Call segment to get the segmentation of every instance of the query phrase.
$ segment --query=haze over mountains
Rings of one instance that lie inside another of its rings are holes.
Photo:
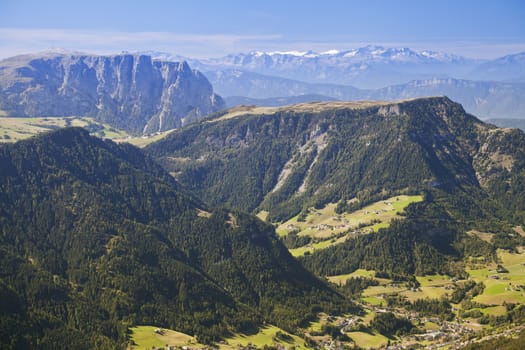
[[[204,60],[187,59],[192,66],[204,72],[218,93],[227,99],[234,96],[257,99],[282,98],[301,95],[319,95],[342,100],[359,100],[363,99],[388,100],[428,96],[445,95],[463,104],[467,111],[483,118],[525,118],[525,107],[522,102],[525,95],[525,54],[519,53],[492,60],[473,59],[432,51],[417,51],[407,48],[387,48],[376,46],[367,46],[362,48],[344,51],[333,50],[322,53],[311,52],[251,52]],[[275,105],[275,101],[252,101],[255,105]],[[170,59],[170,55],[150,52],[155,57]],[[312,100],[321,100],[314,96]]]
[[[252,52],[245,54],[229,55],[221,58],[205,60],[193,63],[197,68],[207,72],[210,68],[239,69],[269,75],[274,75],[312,83],[328,83],[351,85],[363,88],[378,88],[411,80],[436,76],[445,74],[454,75],[465,75],[477,61],[461,57],[428,51],[419,52],[406,48],[387,48],[376,46],[367,46],[362,48],[345,51],[334,50],[320,53],[310,51],[304,52],[291,51],[287,52]]]
[[[205,73],[217,90],[222,92],[227,105],[231,107],[241,104],[264,106],[282,106],[298,102],[333,100],[391,100],[429,96],[447,96],[461,103],[467,111],[484,119],[489,118],[495,119],[508,118],[523,119],[525,114],[525,100],[521,97],[525,95],[525,83],[488,82],[452,79],[453,78],[436,78],[414,81],[404,84],[394,85],[379,89],[371,90],[363,90],[350,86],[326,84],[311,84],[282,78],[265,76],[254,73],[238,71],[214,71]]]
[[[215,69],[236,69],[268,75],[278,76],[311,83],[326,83],[350,85],[365,89],[372,88],[380,88],[390,85],[405,83],[412,80],[418,80],[430,78],[451,77],[473,80],[487,80],[517,82],[525,82],[525,76],[523,70],[525,63],[525,57],[523,53],[512,55],[489,61],[462,57],[439,52],[427,51],[417,51],[407,48],[386,48],[378,46],[367,46],[362,48],[345,51],[332,50],[322,53],[308,52],[253,52],[226,56],[221,58],[202,60],[189,60],[194,67],[203,71]]]

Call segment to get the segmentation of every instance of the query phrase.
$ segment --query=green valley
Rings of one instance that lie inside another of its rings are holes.
[[[246,348],[326,349],[434,346],[444,348],[491,340],[498,335],[518,335],[525,321],[525,138],[522,131],[496,128],[474,118],[446,96],[393,102],[324,102],[274,108],[242,107],[220,112],[185,127],[139,139],[87,118],[12,118],[1,124],[0,135],[7,142],[0,146],[0,301],[0,341],[3,348],[91,348],[214,347],[226,350]]]
[[[176,131],[162,140],[147,146],[146,150],[183,184],[209,202],[250,211],[275,226],[280,239],[307,269],[325,278],[350,299],[359,301],[365,311],[357,315],[332,314],[319,317],[304,334],[325,347],[332,341],[343,346],[381,346],[387,343],[403,346],[450,344],[477,338],[480,332],[497,333],[514,322],[523,322],[523,293],[520,289],[523,239],[520,233],[525,224],[523,200],[525,177],[525,137],[521,131],[494,128],[465,113],[460,106],[445,98],[430,98],[390,103],[318,103],[266,108],[239,107],[210,117],[206,120]]]

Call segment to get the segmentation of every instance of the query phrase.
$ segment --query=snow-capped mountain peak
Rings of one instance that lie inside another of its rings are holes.
[[[410,80],[421,80],[433,77],[458,77],[462,78],[481,77],[485,80],[523,81],[524,54],[517,54],[491,61],[472,59],[442,52],[427,50],[417,50],[406,47],[388,47],[377,45],[369,45],[362,47],[345,50],[331,49],[317,52],[310,50],[286,49],[267,51],[255,51],[228,55],[223,57],[204,59],[191,59],[167,53],[157,52],[148,52],[154,59],[186,61],[194,68],[204,72],[220,70],[236,70],[273,76],[312,83],[328,83],[358,86],[362,88],[377,88],[394,84],[405,83]]]
[[[268,52],[268,55],[273,56],[279,55],[283,56],[287,55],[291,56],[304,57],[315,57],[319,55],[311,50],[307,51],[300,51],[292,50],[290,51],[280,51]]]
[[[362,62],[371,61],[390,61],[426,61],[431,60],[437,62],[441,61],[446,62],[463,59],[462,57],[451,55],[445,53],[430,51],[431,50],[418,51],[408,48],[388,48],[376,45],[369,45],[364,47],[340,51],[342,50],[333,49],[321,52],[317,52],[310,50],[262,51],[256,51],[234,55],[229,55],[220,59],[216,59],[210,60],[215,62],[238,61],[240,57],[244,58],[248,57],[257,58],[268,57],[279,60],[286,58],[306,59],[321,58],[330,59],[337,58],[341,60],[358,60]]]
[[[325,55],[332,56],[339,55],[341,51],[334,49],[326,51],[320,53],[320,55]]]
[[[346,50],[333,49],[317,52],[310,50],[292,50],[254,51],[246,53],[232,54],[219,58],[189,61],[192,65],[198,69],[205,71],[220,69],[233,69],[309,82],[324,82],[342,84],[358,84],[367,88],[384,86],[385,84],[401,82],[427,76],[421,76],[420,72],[425,71],[431,66],[433,70],[425,74],[441,76],[463,69],[455,66],[464,64],[467,59],[427,50],[419,51],[404,47],[399,48],[376,45],[369,45],[363,47]],[[454,66],[449,70],[449,66]]]

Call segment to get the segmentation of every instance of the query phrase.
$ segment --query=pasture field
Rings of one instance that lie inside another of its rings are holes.
[[[416,278],[420,284],[422,288],[425,287],[441,287],[452,284],[449,276],[441,275],[427,275],[425,276],[417,276]]]
[[[371,331],[355,331],[345,332],[345,334],[351,338],[359,347],[364,349],[371,348],[377,348],[382,346],[388,342],[388,338],[374,331],[370,330]],[[351,315],[337,316],[329,316],[325,314],[320,314],[318,320],[310,323],[309,327],[306,329],[306,333],[319,332],[322,328],[322,326],[328,324],[335,325],[344,319],[355,317]],[[366,315],[360,317],[363,323],[368,326],[376,314],[370,310],[366,310]],[[327,340],[331,337],[324,335],[326,336],[312,337],[318,340]]]
[[[377,232],[379,229],[388,227],[392,220],[402,218],[401,214],[409,204],[422,201],[423,197],[419,195],[407,196],[409,195],[400,195],[373,203],[361,209],[348,213],[336,214],[336,203],[331,203],[320,209],[310,208],[308,215],[300,222],[299,215],[279,225],[276,229],[278,236],[285,236],[291,232],[295,232],[300,236],[308,236],[312,237],[314,241],[305,246],[289,250],[295,256],[300,256],[306,253],[325,248],[342,243],[347,239],[356,235]]]
[[[446,289],[442,287],[421,287],[418,291],[411,290],[402,284],[394,285],[390,285],[380,284],[382,285],[368,287],[363,293],[363,301],[371,300],[377,304],[380,299],[385,295],[394,294],[398,294],[406,297],[409,301],[413,301],[419,299],[423,299],[427,298],[432,299],[439,299],[447,293]]]
[[[525,304],[525,252],[513,253],[499,249],[497,253],[499,262],[509,273],[497,273],[497,263],[484,264],[483,268],[467,270],[471,280],[484,283],[486,287],[482,293],[474,298],[473,301],[488,306],[481,311],[487,314],[501,315],[502,309],[497,306],[503,306],[503,303],[518,303]],[[384,295],[396,293],[404,296],[411,301],[427,298],[438,299],[448,294],[452,293],[454,284],[450,277],[441,275],[416,276],[420,286],[417,290],[408,289],[404,283],[394,284],[391,280],[375,278],[379,281],[379,286],[371,286],[365,289],[362,294],[362,301],[371,305],[379,305]],[[366,277],[374,277],[374,272],[360,269],[350,274],[326,277],[330,282],[340,285],[344,284],[348,278],[361,276]]]
[[[434,275],[420,276],[416,277],[421,286],[418,290],[411,290],[406,287],[404,283],[393,283],[393,280],[382,278],[375,278],[375,271],[371,270],[359,269],[350,274],[340,275],[326,277],[329,281],[335,284],[341,285],[345,283],[347,279],[354,277],[373,277],[379,282],[379,286],[371,286],[365,289],[362,294],[362,301],[371,305],[379,305],[384,301],[382,296],[395,293],[406,296],[408,300],[413,301],[418,299],[431,298],[440,298],[450,291],[445,288],[452,285],[450,277],[441,275]]]
[[[286,348],[294,347],[298,350],[305,350],[307,349],[305,345],[304,340],[297,336],[291,334],[275,326],[267,326],[260,329],[258,333],[253,335],[236,334],[232,337],[225,339],[225,344],[219,344],[220,349],[227,350],[234,349],[238,349],[239,346],[246,346],[250,344],[254,345],[258,348],[262,348],[266,345],[280,345]],[[278,334],[279,331],[280,337]]]
[[[191,348],[201,348],[204,346],[198,343],[195,338],[186,334],[172,330],[159,328],[154,326],[135,326],[137,327],[130,327],[132,344],[132,349],[140,350],[145,349],[150,349],[153,347],[163,347],[167,345],[180,346],[187,346]],[[155,332],[155,330],[161,330],[161,332]]]
[[[355,277],[374,277],[375,275],[375,271],[373,270],[357,269],[357,270],[349,274],[340,275],[332,276],[328,276],[327,279],[331,282],[339,285],[343,284],[349,279]]]
[[[186,346],[192,349],[197,349],[204,348],[205,345],[198,343],[195,337],[179,332],[172,330],[160,328],[153,326],[137,326],[130,328],[132,345],[131,348],[135,350],[141,350],[150,349],[153,347],[164,347],[168,345],[180,347]],[[260,329],[258,333],[252,335],[238,334],[234,335],[218,345],[220,349],[227,350],[236,349],[240,346],[245,346],[252,344],[258,348],[262,348],[266,345],[280,345],[286,348],[294,347],[299,350],[306,350],[304,340],[277,327],[273,326],[267,326]]]
[[[374,311],[370,310],[365,310],[366,314],[364,317],[362,317],[364,323],[369,324],[373,320],[376,315],[376,313]]]
[[[441,326],[436,323],[430,321],[426,321],[428,322],[425,322],[424,327],[426,330],[435,331],[439,330]]]
[[[365,349],[375,349],[383,346],[388,343],[388,338],[380,334],[373,333],[373,334],[368,333],[364,332],[349,332],[345,334],[347,334],[355,343],[358,347]]]
[[[119,130],[107,124],[96,121],[92,118],[88,117],[81,117],[71,116],[69,117],[40,117],[36,118],[16,117],[0,117],[0,142],[14,142],[34,136],[41,133],[69,126],[73,126],[86,128],[92,135],[103,138],[110,139],[116,142],[127,142],[139,147],[144,147],[151,143],[159,140],[170,134],[173,130],[158,133],[148,136],[132,136],[123,130]]]
[[[89,130],[94,135],[100,137],[114,139],[126,139],[129,135],[125,132],[114,128],[106,124],[98,122],[91,118],[87,117],[42,117],[36,118],[0,117],[0,142],[15,142],[19,140],[25,139],[40,133],[49,131],[68,126],[72,126],[83,127]]]
[[[316,321],[310,322],[308,327],[307,330],[309,332],[320,332],[322,329],[323,324],[327,323],[326,322],[326,317],[323,317],[319,316],[319,319]]]
[[[64,124],[63,118],[44,118],[39,123],[38,118],[16,118],[2,117],[0,120],[0,142],[15,142],[22,139],[28,138],[39,133],[49,131],[57,127],[62,127],[58,123]],[[44,119],[48,120],[49,122],[43,125]]]
[[[385,300],[382,298],[374,296],[370,296],[368,297],[364,297],[360,299],[365,303],[369,305],[376,306],[380,306],[385,304]]]
[[[496,270],[497,266],[493,264],[488,265],[484,268],[480,269],[466,269],[471,278],[477,282],[483,281],[486,287],[482,294],[476,296],[473,300],[481,304],[498,306],[504,303],[518,303],[525,304],[525,252],[513,253],[502,250],[498,250],[497,255],[500,263],[509,273],[498,273]]]
[[[480,309],[480,311],[484,314],[494,316],[501,316],[505,315],[507,311],[506,310],[505,306],[500,305],[500,306],[489,307]]]
[[[440,287],[422,287],[417,291],[406,290],[400,293],[401,295],[406,296],[408,300],[412,302],[419,299],[423,299],[427,298],[432,299],[439,299],[444,296],[447,292],[446,288]]]
[[[324,249],[330,247],[330,246],[342,243],[347,239],[348,239],[348,236],[344,236],[337,239],[329,239],[325,240],[315,243],[308,244],[307,246],[299,247],[300,248],[289,249],[290,253],[295,257],[302,256],[307,252],[311,253],[316,250]]]
[[[269,212],[264,210],[256,214],[257,217],[263,221],[266,221],[269,214]]]
[[[492,233],[483,232],[475,230],[472,230],[466,233],[472,236],[474,236],[488,243],[490,243],[493,235]]]
[[[174,130],[163,131],[165,132],[160,132],[150,136],[138,136],[134,137],[128,136],[124,138],[115,138],[114,141],[117,142],[126,142],[136,146],[140,148],[146,147],[148,145],[165,137],[175,130],[173,129]]]

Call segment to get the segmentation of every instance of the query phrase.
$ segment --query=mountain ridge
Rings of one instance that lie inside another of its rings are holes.
[[[273,134],[280,135],[286,135],[290,134],[291,140],[287,141],[281,138],[282,147],[280,151],[274,150],[269,153],[285,156],[286,161],[291,161],[295,152],[305,158],[309,153],[313,158],[309,160],[304,160],[308,166],[314,166],[313,160],[329,150],[322,148],[328,146],[327,141],[322,141],[323,135],[333,137],[339,134],[338,129],[344,126],[344,130],[350,134],[363,133],[362,138],[368,138],[367,131],[351,131],[347,129],[351,123],[346,124],[344,117],[345,113],[356,116],[348,120],[357,123],[361,123],[360,119],[367,120],[373,118],[374,122],[381,123],[400,122],[405,123],[409,120],[403,112],[402,105],[415,106],[419,103],[429,108],[439,108],[441,104],[465,114],[462,107],[443,97],[433,98],[415,99],[396,102],[330,102],[308,103],[285,107],[263,108],[252,108],[248,107],[231,110],[231,114],[224,112],[215,118],[189,127],[186,131],[193,139],[201,133],[207,134],[206,139],[212,146],[210,150],[200,154],[194,154],[193,157],[212,157],[203,163],[211,162],[217,150],[220,158],[221,149],[227,150],[239,148],[241,151],[250,152],[250,147],[272,147],[266,137]],[[183,131],[172,134],[163,140],[148,146],[146,150],[157,157],[168,154],[170,140],[176,140]],[[277,175],[285,166],[283,158],[279,162],[278,173],[272,175],[267,186],[260,186],[267,189],[262,192],[269,193],[269,186],[273,188],[277,182]],[[188,151],[192,150],[192,141],[187,140],[182,147],[190,147]],[[346,190],[333,188],[330,193],[338,192],[344,194]],[[216,135],[210,122],[219,128]],[[365,151],[369,142],[365,142],[360,148]],[[208,198],[205,193],[201,193],[205,198],[213,203],[214,198]],[[250,205],[246,206],[251,210],[260,204],[262,200],[254,206]],[[296,128],[300,125],[308,129],[301,131]],[[308,147],[308,152],[301,151],[301,147]],[[178,172],[178,168],[171,169],[168,165],[168,170]],[[412,135],[406,134],[407,139],[411,139]],[[348,145],[339,149],[358,146],[353,146]],[[230,125],[223,130],[220,129],[225,125]],[[265,129],[264,124],[268,124],[269,129]],[[198,134],[192,134],[189,130],[193,130]],[[204,142],[196,138],[194,142]],[[241,155],[232,156],[233,160]],[[289,122],[291,129],[286,129]],[[198,186],[192,189],[199,191]],[[229,162],[228,157],[223,160]],[[184,151],[184,156],[189,155]],[[349,183],[355,183],[354,179]],[[175,160],[174,165],[179,163]],[[361,129],[355,125],[357,130]],[[273,161],[269,159],[264,161]]]
[[[225,97],[226,101],[234,102],[241,101],[243,97],[253,99],[249,104],[254,104],[262,106],[270,104],[275,105],[284,104],[289,99],[307,99],[309,95],[321,95],[340,100],[392,100],[440,95],[446,95],[456,101],[460,102],[468,112],[484,118],[523,118],[525,110],[521,97],[525,92],[525,84],[521,83],[476,81],[450,78],[438,78],[434,77],[422,80],[415,80],[402,84],[376,89],[360,89],[350,86],[331,84],[315,84],[277,77],[235,70],[205,71],[208,78],[217,90]],[[232,103],[227,107],[233,107]]]
[[[461,274],[455,267],[458,258],[472,253],[465,232],[472,229],[487,229],[504,232],[517,225],[523,225],[522,184],[525,179],[525,135],[517,129],[498,129],[465,112],[461,105],[445,97],[411,99],[397,102],[325,102],[266,108],[249,106],[235,108],[175,132],[164,139],[146,147],[146,151],[153,156],[182,183],[210,203],[219,202],[233,208],[241,207],[254,213],[264,212],[268,221],[280,223],[292,218],[299,220],[307,216],[311,207],[320,210],[331,204],[339,213],[359,209],[367,204],[401,194],[424,196],[424,201],[409,207],[406,222],[394,223],[389,228],[362,238],[348,239],[341,244],[304,257],[303,262],[313,271],[321,275],[347,274],[360,267],[399,274],[416,273]],[[420,254],[421,249],[429,251],[441,264],[438,269],[435,264],[428,265]],[[391,247],[397,247],[407,254],[402,256],[395,255]]]
[[[339,308],[357,310],[340,295],[301,266],[278,240],[272,227],[253,217],[238,211],[209,208],[187,192],[157,164],[136,147],[97,139],[81,128],[66,128],[0,147],[0,189],[0,252],[0,294],[19,307],[2,310],[1,343],[8,347],[35,347],[50,348],[76,346],[87,349],[125,347],[127,340],[127,326],[135,324],[153,324],[197,335],[201,342],[217,341],[233,330],[250,332],[267,320],[288,329],[293,329],[315,315],[313,310]]]
[[[357,86],[362,89],[377,89],[390,85],[406,83],[411,80],[418,80],[436,77],[476,80],[487,80],[486,68],[491,67],[492,75],[490,80],[523,82],[521,57],[524,53],[518,53],[495,59],[476,59],[427,50],[415,50],[408,48],[386,47],[371,45],[350,50],[331,50],[320,53],[309,51],[277,51],[273,52],[255,51],[246,53],[230,54],[220,58],[197,59],[187,58],[193,66],[203,71],[212,71],[232,69],[313,83],[327,83]],[[151,53],[168,59],[171,54],[161,53]]]

